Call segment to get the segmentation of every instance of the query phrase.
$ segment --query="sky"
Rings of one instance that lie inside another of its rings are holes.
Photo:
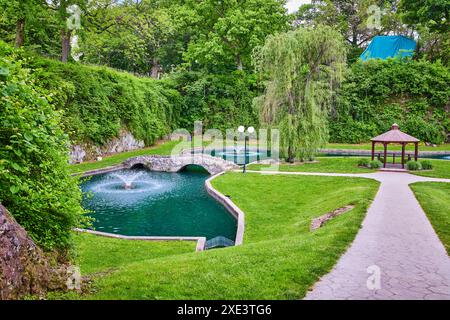
[[[293,12],[297,11],[298,8],[303,4],[311,3],[311,0],[288,0],[286,5],[286,9],[287,7],[289,13],[293,13]]]

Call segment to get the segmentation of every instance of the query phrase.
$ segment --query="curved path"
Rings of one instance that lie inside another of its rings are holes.
[[[408,185],[415,182],[423,181],[450,182],[450,179],[440,179],[417,176],[406,173],[382,172],[366,174],[305,173],[296,172],[251,171],[267,174],[320,175],[371,178],[381,182],[378,192],[366,215],[361,228],[349,249],[342,256],[331,272],[321,278],[304,299],[441,299],[450,300],[450,259],[425,214]]]

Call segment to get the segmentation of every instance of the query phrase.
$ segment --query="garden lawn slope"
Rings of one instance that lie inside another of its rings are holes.
[[[186,253],[185,248],[180,248],[180,254],[157,257],[150,252],[147,260],[131,259],[129,263],[119,257],[130,249],[140,255],[136,242],[107,244],[111,240],[94,241],[90,238],[79,238],[78,250],[81,269],[89,273],[110,270],[110,273],[95,275],[91,293],[82,297],[90,299],[300,299],[319,278],[330,270],[355,237],[366,211],[378,188],[378,183],[368,179],[337,177],[289,176],[269,176],[253,174],[228,173],[213,180],[214,187],[230,197],[245,213],[246,227],[243,246],[199,252]],[[355,209],[331,221],[315,232],[308,231],[311,219],[348,204],[355,204]],[[92,258],[92,252],[104,252],[116,257],[110,257],[111,264]],[[155,250],[161,250],[155,242]]]
[[[450,255],[450,183],[425,182],[411,184],[411,187],[424,211],[425,211],[429,219],[440,239],[443,243],[449,255]]]

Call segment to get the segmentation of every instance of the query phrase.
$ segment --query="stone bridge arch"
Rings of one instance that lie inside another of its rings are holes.
[[[212,175],[216,174],[220,172],[239,168],[238,166],[232,162],[225,160],[221,158],[203,154],[187,154],[189,155],[169,156],[162,156],[154,155],[133,157],[123,162],[123,164],[127,169],[137,165],[142,165],[152,171],[173,172],[177,172],[189,165],[197,165],[203,167],[206,171]]]

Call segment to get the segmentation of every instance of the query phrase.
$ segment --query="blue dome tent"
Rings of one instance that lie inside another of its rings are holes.
[[[401,36],[375,36],[365,51],[361,54],[360,58],[364,61],[371,59],[386,59],[392,57],[412,57],[413,54],[416,47],[416,42],[409,38],[399,35]]]

